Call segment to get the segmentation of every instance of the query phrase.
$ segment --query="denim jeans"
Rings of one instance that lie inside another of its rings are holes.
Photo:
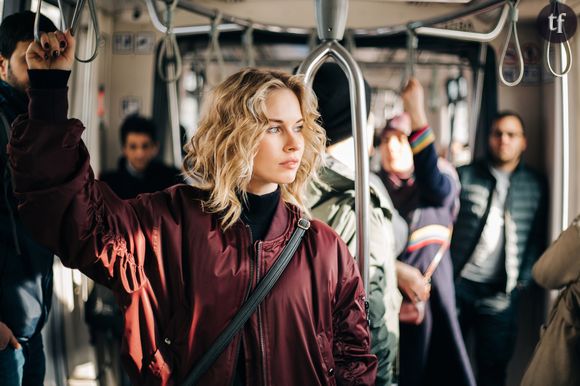
[[[515,348],[517,333],[517,298],[518,290],[514,290],[511,294],[506,294],[501,285],[496,286],[460,279],[456,284],[456,293],[459,323],[466,343],[471,332],[474,336],[474,345],[476,377],[478,386],[504,386],[507,375],[507,368]]]
[[[41,334],[37,334],[29,340],[24,342],[20,342],[23,348],[15,349],[10,346],[0,351],[0,386],[39,386],[43,385],[45,372],[45,358],[42,338]]]

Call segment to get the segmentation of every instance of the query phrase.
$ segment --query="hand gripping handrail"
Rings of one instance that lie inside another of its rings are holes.
[[[76,35],[80,22],[80,17],[85,4],[88,1],[88,5],[94,32],[94,42],[95,44],[94,51],[88,59],[81,59],[75,55],[76,60],[83,63],[88,63],[93,61],[97,57],[100,41],[100,29],[99,27],[97,10],[95,5],[94,0],[79,0],[77,1],[70,26],[67,25],[64,15],[62,0],[58,0],[58,6],[60,13],[62,26],[64,30],[69,29],[73,35]],[[38,43],[40,40],[40,20],[42,0],[38,0],[34,24],[34,38]]]
[[[99,18],[97,14],[97,8],[95,5],[95,0],[82,0],[78,0],[75,8],[70,26],[67,25],[61,0],[58,0],[58,7],[60,12],[60,16],[63,29],[65,30],[70,28],[71,34],[76,35],[79,26],[80,18],[82,12],[85,4],[88,1],[89,5],[89,11],[93,25],[95,44],[95,48],[89,59],[81,59],[75,55],[76,60],[82,63],[89,63],[96,59],[99,49],[99,45],[101,41],[101,32],[99,26]],[[42,6],[42,0],[38,0],[38,4],[36,8],[36,15],[34,18],[34,40],[38,42],[40,41],[40,10]]]
[[[368,291],[369,269],[369,230],[370,208],[369,171],[367,143],[365,86],[361,69],[348,51],[338,42],[343,36],[348,4],[346,0],[316,0],[316,10],[318,34],[322,42],[300,65],[298,72],[304,74],[305,81],[308,85],[312,84],[313,78],[320,65],[329,57],[334,58],[340,67],[345,73],[349,81],[352,127],[355,145],[356,166],[355,181],[355,209],[357,217],[357,250],[356,255],[365,290]]]

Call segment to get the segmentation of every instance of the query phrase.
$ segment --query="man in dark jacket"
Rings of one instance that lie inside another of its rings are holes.
[[[500,386],[505,384],[507,366],[514,349],[516,338],[516,315],[519,293],[531,282],[531,267],[544,249],[545,231],[546,190],[543,178],[525,166],[520,158],[527,145],[522,119],[514,112],[502,112],[493,120],[489,141],[490,159],[479,160],[458,170],[462,186],[461,207],[453,236],[451,249],[456,281],[456,291],[460,322],[464,336],[472,330],[475,336],[475,356],[478,372],[478,386]]]
[[[157,129],[152,120],[136,115],[131,115],[125,119],[121,127],[121,139],[123,155],[119,160],[117,170],[103,173],[99,179],[108,184],[111,188],[120,198],[125,199],[133,198],[142,193],[150,193],[163,190],[173,185],[184,182],[176,168],[167,166],[155,159],[159,149],[159,144],[157,140]]]
[[[11,175],[7,162],[6,147],[11,134],[10,125],[19,114],[26,113],[28,105],[28,98],[25,91],[29,84],[25,53],[33,37],[34,13],[28,11],[6,17],[0,26],[0,187],[2,197],[0,199],[0,385],[43,385],[45,370],[45,359],[41,331],[47,319],[51,304],[52,292],[52,268],[53,256],[51,252],[31,239],[21,222],[16,209],[17,203],[12,190]],[[43,31],[54,31],[57,27],[47,18],[42,15],[39,28]]]

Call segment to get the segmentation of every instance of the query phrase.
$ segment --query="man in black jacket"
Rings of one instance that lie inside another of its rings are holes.
[[[184,183],[177,168],[167,166],[155,159],[159,149],[159,145],[156,139],[157,130],[152,120],[136,115],[131,115],[125,119],[121,127],[121,137],[123,156],[119,161],[117,170],[103,173],[100,180],[108,184],[111,188],[120,198],[125,199],[133,198],[142,193],[149,193],[159,191],[179,183]]]
[[[43,384],[45,372],[45,359],[41,331],[47,320],[52,298],[52,272],[53,254],[45,248],[32,240],[20,221],[16,210],[17,202],[12,190],[10,172],[7,161],[6,146],[11,134],[10,125],[17,116],[27,111],[28,99],[25,91],[29,83],[25,53],[33,38],[34,13],[27,11],[6,17],[0,26],[0,210],[0,386],[39,385]],[[40,31],[51,32],[57,29],[48,18],[41,16],[40,23]]]
[[[460,212],[455,225],[451,248],[456,284],[457,305],[463,334],[474,333],[476,367],[478,386],[501,386],[505,384],[507,367],[515,347],[517,307],[519,294],[531,281],[531,267],[540,255],[545,245],[546,189],[544,179],[523,164],[521,157],[527,145],[523,121],[515,112],[502,112],[493,120],[489,140],[490,159],[480,160],[458,169],[462,187]]]

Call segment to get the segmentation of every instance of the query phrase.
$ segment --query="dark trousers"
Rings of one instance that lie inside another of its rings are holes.
[[[3,350],[0,350],[0,386],[40,386],[44,384],[45,368],[46,370],[44,349],[41,334],[37,334],[27,341],[20,341],[22,349],[15,349],[10,345]]]
[[[456,285],[457,304],[459,321],[465,341],[469,342],[468,335],[473,332],[474,338],[475,369],[478,386],[501,386],[505,385],[508,364],[512,356],[515,347],[517,332],[517,289],[510,294],[506,294],[501,285],[492,285],[474,282],[460,278]]]

